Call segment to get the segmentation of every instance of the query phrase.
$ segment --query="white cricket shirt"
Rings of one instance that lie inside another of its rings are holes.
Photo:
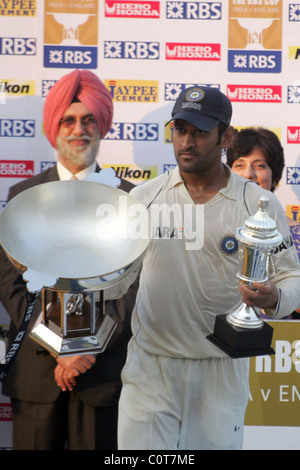
[[[203,205],[196,205],[191,198],[181,177],[178,167],[168,174],[164,174],[133,189],[130,194],[156,212],[162,206],[177,208],[177,212],[175,219],[164,214],[158,224],[155,216],[151,224],[152,238],[143,262],[138,295],[132,318],[132,326],[133,334],[138,345],[150,353],[164,356],[195,359],[228,356],[206,339],[207,335],[213,332],[216,315],[229,313],[238,307],[241,301],[236,274],[238,270],[238,255],[235,230],[243,224],[246,218],[257,213],[259,196],[266,195],[269,199],[268,213],[277,223],[277,227],[284,239],[283,245],[274,256],[276,275],[272,280],[280,288],[281,297],[275,312],[267,312],[279,318],[287,315],[300,305],[300,267],[295,248],[290,244],[291,236],[284,212],[277,198],[271,193],[235,174],[226,166],[229,176],[227,186],[221,189],[213,198]]]

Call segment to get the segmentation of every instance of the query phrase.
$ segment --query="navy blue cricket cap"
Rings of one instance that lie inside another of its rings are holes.
[[[198,128],[204,131],[208,131],[214,128],[221,122],[229,126],[232,115],[232,106],[230,100],[220,91],[216,88],[203,86],[193,86],[182,91],[177,99],[172,112],[172,118],[166,125],[172,121],[177,119],[181,119],[186,121]]]

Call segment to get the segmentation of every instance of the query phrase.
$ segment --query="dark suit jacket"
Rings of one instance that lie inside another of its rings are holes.
[[[102,353],[97,355],[97,363],[92,369],[79,377],[77,381],[77,387],[83,401],[93,406],[108,406],[117,404],[121,388],[120,372],[125,362],[128,342],[131,335],[130,322],[131,313],[134,305],[136,293],[136,282],[122,299],[106,302],[106,313],[115,314],[119,320],[115,331],[107,349]],[[30,324],[25,338],[15,360],[3,381],[2,393],[10,397],[33,402],[48,403],[55,401],[61,391],[54,379],[55,359],[29,337],[28,333],[32,328],[41,310],[41,301],[38,297]],[[15,337],[25,313],[27,304],[27,290],[21,274],[17,271],[1,247],[0,252],[0,298],[11,319],[8,342],[8,348]],[[21,192],[31,187],[44,183],[59,180],[58,174],[55,166],[39,174],[21,182],[10,188],[8,200],[12,198]],[[130,183],[122,180],[120,189],[128,191],[134,186]]]

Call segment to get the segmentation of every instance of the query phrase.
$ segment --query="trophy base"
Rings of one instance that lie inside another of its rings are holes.
[[[276,353],[271,346],[273,331],[273,327],[264,322],[261,328],[255,329],[249,329],[237,327],[229,323],[227,319],[227,314],[217,316],[213,334],[207,336],[208,339],[232,358],[241,358],[265,355],[271,355]]]
[[[112,318],[107,315],[104,316],[102,323],[98,331],[95,335],[77,336],[70,338],[64,337],[45,325],[43,321],[43,315],[41,314],[29,335],[37,343],[48,351],[56,356],[61,357],[75,355],[92,354],[96,354],[104,352],[115,329],[117,324]]]

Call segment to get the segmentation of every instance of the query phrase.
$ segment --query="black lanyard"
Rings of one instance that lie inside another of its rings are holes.
[[[0,374],[7,374],[9,369],[17,355],[19,349],[25,336],[27,328],[31,319],[34,306],[38,296],[38,292],[34,293],[28,293],[27,298],[27,309],[20,328],[10,348],[5,357],[0,364]]]

